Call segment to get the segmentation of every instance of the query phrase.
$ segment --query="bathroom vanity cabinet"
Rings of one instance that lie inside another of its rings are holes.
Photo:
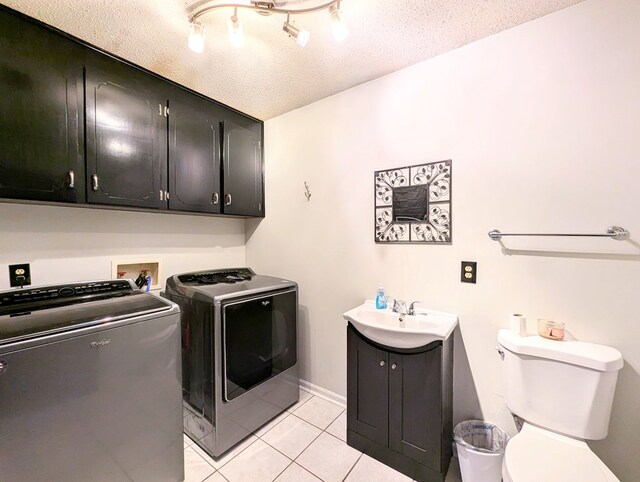
[[[452,397],[453,337],[417,348],[405,350],[386,347],[368,340],[349,323],[347,330],[348,353],[347,358],[347,444],[419,481],[443,481],[452,455]]]

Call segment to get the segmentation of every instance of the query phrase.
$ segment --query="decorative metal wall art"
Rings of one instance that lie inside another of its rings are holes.
[[[452,160],[442,161],[374,172],[375,209],[375,243],[407,243],[452,244],[451,186],[452,182]]]

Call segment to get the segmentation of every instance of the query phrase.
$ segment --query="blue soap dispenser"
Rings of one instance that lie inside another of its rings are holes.
[[[376,297],[376,308],[379,309],[386,309],[387,307],[387,301],[382,283],[380,283],[378,289]]]

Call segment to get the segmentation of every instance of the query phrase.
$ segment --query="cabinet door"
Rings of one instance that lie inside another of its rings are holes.
[[[151,208],[167,208],[167,203],[164,193],[166,185],[167,135],[166,96],[162,82],[148,74],[93,51],[89,56],[86,69],[87,127],[87,197],[89,202]]]
[[[82,134],[83,95],[82,90],[82,64],[79,60],[79,49],[70,41],[6,11],[0,11],[0,112],[0,197],[51,201],[84,202],[84,148]]]
[[[389,445],[391,449],[439,472],[442,429],[441,416],[442,412],[441,401],[441,345],[426,352],[415,354],[391,354],[389,361],[390,365],[389,386]]]
[[[256,122],[253,126],[243,127],[227,121],[224,125],[224,213],[251,216],[262,216],[264,210],[263,201],[262,152],[261,137],[262,125]]]
[[[386,446],[388,442],[388,404],[389,376],[388,371],[389,353],[373,346],[358,336],[353,328],[349,327],[348,332],[348,401],[347,420],[348,428],[371,440]]]
[[[170,97],[169,130],[169,209],[215,213],[220,213],[220,179],[221,167],[220,162],[221,124],[220,107],[195,95],[176,90]]]

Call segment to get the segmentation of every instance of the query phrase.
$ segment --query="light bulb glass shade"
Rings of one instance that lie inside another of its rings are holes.
[[[204,40],[205,38],[204,27],[202,23],[195,21],[191,23],[190,32],[188,44],[189,48],[195,52],[202,53],[204,49]]]
[[[240,48],[244,45],[244,41],[243,28],[237,16],[234,15],[230,17],[228,24],[229,40],[232,46]]]
[[[335,40],[340,41],[344,40],[348,35],[348,28],[346,23],[343,18],[342,13],[337,4],[335,4],[330,7],[330,16],[332,32]]]
[[[300,46],[305,47],[309,41],[310,35],[309,31],[302,28],[299,29],[294,26],[288,21],[284,23],[283,29],[292,39],[296,41]]]
[[[296,41],[300,46],[305,47],[307,44],[309,40],[310,36],[310,32],[303,28],[300,28],[297,36]]]

